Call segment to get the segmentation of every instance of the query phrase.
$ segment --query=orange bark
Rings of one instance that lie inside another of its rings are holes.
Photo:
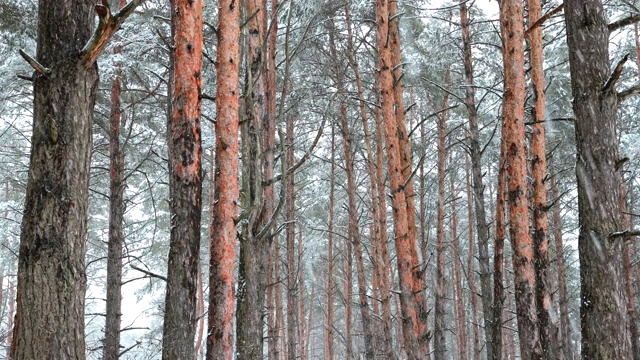
[[[379,60],[379,71],[378,78],[380,94],[382,117],[384,123],[386,152],[392,204],[392,209],[399,282],[400,288],[400,302],[405,349],[409,359],[424,359],[428,357],[428,353],[424,353],[422,345],[428,343],[426,331],[426,313],[419,312],[419,303],[422,299],[424,293],[420,287],[421,269],[417,262],[417,253],[415,237],[411,237],[408,218],[406,184],[407,178],[403,176],[403,167],[401,147],[399,139],[398,128],[394,106],[396,102],[394,91],[394,81],[392,71],[393,63],[388,38],[390,28],[388,23],[389,15],[389,0],[377,0],[376,5],[377,44]]]
[[[195,349],[197,276],[199,259],[202,202],[201,195],[202,191],[201,140],[200,117],[201,105],[200,92],[202,85],[203,15],[203,0],[175,0],[171,2],[172,12],[172,32],[174,39],[174,45],[172,50],[171,115],[169,120],[168,139],[170,171],[170,198],[171,227],[163,335],[163,344],[162,359],[195,358]]]
[[[239,36],[240,32],[239,5],[235,0],[219,0],[219,35],[216,60],[217,80],[216,104],[218,113],[216,125],[216,151],[215,202],[212,226],[214,232],[210,240],[211,255],[210,264],[210,298],[207,346],[207,359],[233,359],[234,277],[234,270],[236,238],[236,222],[238,215],[239,196],[238,177],[238,158],[239,154],[238,131],[239,109]]]
[[[503,136],[506,148],[508,181],[507,183],[511,240],[514,253],[513,257],[515,276],[514,280],[520,345],[522,357],[528,359],[541,359],[543,355],[541,348],[535,297],[536,291],[536,275],[534,263],[535,248],[529,232],[529,219],[528,200],[526,195],[527,183],[527,173],[524,118],[524,102],[525,98],[523,6],[520,0],[503,0],[500,5],[501,32],[503,36],[504,82],[503,115]]]
[[[556,332],[550,317],[551,297],[549,291],[549,249],[547,213],[547,189],[545,183],[547,172],[546,157],[545,124],[546,101],[545,96],[545,80],[543,66],[543,43],[541,26],[537,26],[529,32],[530,46],[531,79],[533,86],[535,103],[533,113],[534,120],[531,142],[531,165],[533,180],[533,195],[532,199],[533,215],[533,238],[535,247],[536,297],[541,345],[543,353],[548,357],[558,357],[551,347],[557,348],[556,340],[552,338]],[[528,18],[529,24],[535,24],[542,16],[540,0],[527,0],[529,9]]]

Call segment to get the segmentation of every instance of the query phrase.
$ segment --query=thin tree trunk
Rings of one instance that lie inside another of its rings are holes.
[[[473,360],[480,360],[481,353],[479,328],[478,321],[478,311],[479,307],[477,290],[475,283],[475,247],[474,245],[475,237],[473,225],[474,221],[473,202],[473,196],[471,184],[471,169],[469,157],[465,156],[465,161],[466,187],[468,216],[468,248],[467,278],[469,286],[470,299],[472,315],[472,321],[471,325],[473,334]]]
[[[293,174],[289,174],[285,180],[286,193],[285,194],[286,200],[285,219],[286,223],[287,281],[287,331],[288,359],[293,360],[297,358],[298,343],[299,309],[298,290],[299,292],[298,271],[295,260],[295,199],[294,178]],[[293,116],[288,116],[286,124],[287,147],[286,158],[286,168],[292,167],[294,160],[294,139]]]
[[[516,308],[521,352],[524,359],[539,359],[543,357],[540,340],[538,316],[536,310],[536,291],[534,258],[535,248],[529,232],[529,213],[526,193],[527,185],[527,171],[524,120],[525,83],[524,70],[524,51],[523,47],[524,37],[523,4],[518,0],[503,0],[500,5],[501,34],[503,34],[504,80],[503,115],[503,136],[505,143],[508,179],[507,186],[509,194],[508,200],[509,208],[510,232],[514,257]]]
[[[498,180],[496,194],[495,219],[494,269],[493,280],[493,321],[491,324],[492,329],[490,330],[493,335],[494,342],[493,347],[495,354],[503,354],[503,347],[504,341],[502,327],[503,329],[503,313],[505,297],[504,292],[504,244],[506,236],[507,218],[506,210],[507,180],[507,161],[506,142],[503,136],[500,142],[500,154],[498,172]]]
[[[330,184],[328,219],[328,247],[327,254],[328,258],[327,291],[327,311],[325,329],[325,345],[324,360],[334,360],[334,308],[335,286],[334,274],[333,233],[335,181],[335,136],[334,127],[332,123],[331,148],[331,161]]]
[[[531,143],[531,169],[533,180],[532,190],[533,226],[532,233],[535,249],[536,293],[536,302],[539,325],[540,338],[543,354],[547,358],[558,358],[557,339],[557,328],[550,315],[551,311],[551,298],[549,282],[549,248],[547,210],[547,188],[545,182],[547,175],[545,131],[546,100],[545,95],[545,78],[543,66],[543,43],[541,26],[536,26],[529,35],[530,48],[529,53],[531,68],[531,78],[534,95],[533,121]],[[528,10],[528,23],[533,24],[541,18],[542,12],[540,0],[527,0]]]
[[[562,222],[559,204],[557,204],[553,206],[552,215],[553,233],[555,245],[556,258],[558,277],[558,296],[560,315],[560,352],[564,353],[564,358],[568,360],[573,359],[573,353],[569,320],[568,299],[566,281],[566,268],[564,260],[564,249],[562,233]],[[555,202],[559,201],[560,193],[558,188],[556,176],[553,164],[549,167],[550,179],[551,195]]]
[[[454,280],[455,306],[457,314],[456,319],[456,330],[457,356],[457,360],[468,360],[468,355],[466,325],[466,317],[463,293],[463,287],[461,271],[462,264],[462,260],[458,235],[458,219],[456,205],[456,197],[457,193],[456,186],[458,182],[456,170],[452,169],[450,180],[451,206],[451,226],[452,256]],[[455,159],[451,155],[449,163],[454,164]]]
[[[446,139],[448,111],[445,110],[438,118],[438,152],[437,165],[438,187],[437,228],[436,251],[436,274],[434,340],[434,357],[437,359],[444,359],[446,355],[445,320],[446,315],[445,308],[446,297],[445,288],[445,238],[444,226],[445,216],[444,212],[445,202],[445,178],[447,150],[446,145]],[[442,109],[447,109],[448,105],[449,94],[445,92],[442,105]],[[449,69],[447,68],[445,75],[445,84],[449,84]]]
[[[105,323],[105,336],[103,354],[103,360],[118,360],[120,353],[120,332],[122,312],[122,298],[121,294],[124,234],[124,214],[125,210],[124,195],[125,184],[124,179],[124,151],[120,143],[120,129],[123,124],[121,100],[121,69],[122,65],[119,61],[116,65],[115,76],[111,84],[111,105],[109,142],[110,164],[110,192],[109,201],[110,205],[109,222],[109,233],[107,263],[106,312]],[[122,50],[121,46],[116,46],[112,52],[116,55],[120,54]],[[119,0],[120,9],[126,5],[125,1]]]
[[[367,288],[364,265],[363,253],[358,222],[358,211],[356,201],[356,182],[354,168],[354,154],[350,132],[347,111],[345,102],[341,100],[340,107],[340,125],[343,147],[343,151],[347,181],[348,215],[348,241],[352,243],[356,265],[356,272],[358,283],[358,298],[364,334],[365,356],[368,359],[373,359],[375,355],[373,344],[373,334],[371,322],[371,313],[367,296]],[[337,79],[336,83],[339,96],[345,97],[344,75],[341,69],[342,66],[336,51],[335,40],[335,28],[332,18],[329,22],[329,44],[331,56],[336,68]]]
[[[482,171],[482,155],[479,137],[479,130],[474,90],[474,81],[469,13],[466,1],[460,0],[460,11],[461,21],[466,92],[465,103],[467,109],[469,121],[469,147],[471,160],[475,213],[478,241],[480,279],[482,307],[485,326],[485,342],[487,350],[487,359],[492,360],[500,360],[501,351],[494,351],[494,344],[502,342],[493,333],[495,320],[493,318],[493,306],[490,263],[488,243],[489,243],[489,226],[487,222]]]
[[[622,167],[619,163],[618,142],[616,127],[617,96],[615,86],[615,76],[610,76],[609,51],[609,31],[602,2],[594,0],[565,0],[565,9],[573,98],[573,108],[576,120],[575,124],[577,155],[576,167],[580,232],[578,242],[580,260],[581,300],[582,357],[586,359],[631,359],[631,347],[627,324],[626,298],[623,279],[623,263],[624,237],[612,237],[612,234],[622,231],[622,211],[619,200],[622,189]]]
[[[218,4],[219,23],[218,28],[218,39],[216,63],[217,84],[216,105],[219,114],[215,125],[216,139],[216,156],[213,219],[211,226],[213,230],[210,240],[210,257],[209,304],[206,359],[211,360],[230,360],[234,357],[233,336],[233,327],[235,304],[234,288],[235,284],[234,265],[236,258],[236,222],[238,218],[239,186],[238,182],[239,156],[238,130],[239,124],[239,75],[238,71],[239,61],[240,7],[234,0],[220,0]]]
[[[315,300],[315,290],[316,286],[315,281],[313,281],[310,295],[309,300],[309,312],[306,330],[306,334],[305,338],[304,347],[302,353],[302,359],[309,359],[310,337],[311,331],[313,324],[313,304]]]
[[[7,320],[7,339],[6,355],[7,359],[11,359],[11,344],[13,343],[13,339],[15,331],[14,324],[14,317],[16,298],[16,287],[10,279],[8,282],[8,294],[7,301],[8,305]]]

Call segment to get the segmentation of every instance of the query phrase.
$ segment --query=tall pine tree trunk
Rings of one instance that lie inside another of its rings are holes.
[[[37,54],[35,59],[21,53],[35,70],[33,78],[34,93],[33,120],[34,129],[31,140],[31,152],[19,250],[16,317],[10,356],[13,360],[53,358],[85,359],[84,320],[84,297],[86,282],[84,255],[87,230],[87,215],[92,120],[98,82],[96,59],[113,34],[142,0],[135,0],[119,13],[111,14],[107,1],[94,5],[88,2],[55,2],[40,0],[38,8]],[[94,8],[100,19],[99,25],[93,34]]]
[[[231,360],[234,356],[233,346],[234,302],[235,281],[234,268],[236,257],[236,222],[238,218],[239,194],[238,178],[239,174],[239,144],[238,139],[239,117],[239,53],[240,13],[238,3],[234,0],[220,0],[218,4],[219,23],[218,28],[218,40],[216,62],[217,83],[216,104],[218,115],[215,126],[216,138],[216,161],[214,183],[214,197],[213,220],[210,226],[213,230],[210,240],[210,262],[208,327],[207,336],[207,360]]]
[[[166,360],[180,358],[195,358],[195,346],[197,280],[200,246],[202,199],[202,156],[200,119],[201,107],[200,90],[202,86],[202,61],[203,39],[202,35],[203,17],[203,0],[175,0],[171,2],[172,8],[172,33],[174,41],[172,52],[171,109],[168,129],[171,231],[164,320],[162,357]]]
[[[610,78],[610,70],[608,46],[609,42],[609,32],[604,10],[600,0],[565,0],[565,14],[574,109],[577,155],[576,168],[580,230],[578,242],[580,260],[581,300],[582,357],[586,359],[631,359],[631,347],[627,325],[626,297],[624,292],[623,263],[624,237],[615,237],[616,233],[623,231],[622,212],[619,201],[623,188],[616,125],[617,96],[615,86],[615,76]]]
[[[504,79],[503,116],[503,136],[505,143],[508,179],[507,183],[509,211],[510,233],[514,254],[513,258],[515,276],[514,280],[521,355],[527,359],[541,359],[543,355],[540,341],[538,317],[536,310],[536,293],[534,255],[535,248],[529,233],[529,212],[527,194],[527,173],[524,118],[525,84],[523,43],[524,37],[523,3],[519,0],[503,0],[500,4],[500,12],[501,32],[503,36]]]

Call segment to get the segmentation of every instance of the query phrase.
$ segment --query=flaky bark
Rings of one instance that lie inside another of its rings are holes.
[[[31,141],[31,153],[19,248],[16,317],[11,352],[11,359],[85,359],[84,320],[84,297],[86,282],[84,255],[87,230],[87,217],[92,118],[98,82],[98,72],[95,61],[102,48],[91,44],[95,7],[89,2],[53,2],[41,0],[38,9],[37,59],[23,55],[36,71],[33,77],[34,92],[33,131]],[[113,34],[102,32],[99,27],[92,37],[106,44]],[[119,24],[130,14],[120,13],[113,17]],[[101,19],[105,9],[104,3],[95,6]],[[134,8],[137,3],[128,5],[129,10]]]
[[[543,66],[543,43],[541,26],[537,26],[528,33],[530,48],[529,53],[531,68],[531,80],[533,88],[534,97],[533,120],[531,142],[531,170],[533,179],[532,190],[533,227],[532,234],[535,248],[536,298],[541,345],[544,356],[548,358],[557,358],[557,329],[550,316],[551,308],[551,296],[549,288],[549,248],[547,210],[547,188],[545,182],[547,175],[545,129],[546,100],[545,95],[545,78]],[[528,24],[535,24],[542,16],[540,0],[527,0],[528,8]]]
[[[422,311],[426,305],[423,301],[424,295],[421,268],[417,262],[416,238],[411,236],[408,220],[406,183],[410,180],[403,176],[403,164],[401,154],[400,136],[394,107],[396,103],[392,70],[393,63],[388,39],[389,31],[389,2],[385,0],[376,0],[376,7],[377,43],[379,67],[378,80],[379,84],[382,116],[386,136],[385,141],[392,207],[397,262],[400,292],[400,303],[405,350],[409,359],[426,359],[429,355],[423,351],[428,342],[428,336],[426,330],[426,319],[427,313]]]
[[[615,89],[615,81],[611,81],[608,49],[609,33],[602,2],[598,0],[565,0],[565,15],[567,30],[575,122],[577,157],[576,167],[580,232],[578,242],[580,259],[581,299],[580,306],[582,337],[582,357],[586,359],[631,359],[631,347],[627,325],[626,297],[624,291],[622,254],[624,247],[624,237],[610,238],[612,233],[624,230],[621,216],[620,199],[622,188],[622,169],[618,162],[619,158],[616,125],[617,96]]]
[[[503,313],[505,297],[504,292],[504,245],[506,237],[507,215],[506,210],[507,204],[505,198],[507,194],[507,163],[506,142],[503,136],[500,142],[500,153],[498,171],[498,178],[496,194],[495,219],[495,233],[494,252],[493,275],[493,294],[492,315],[493,321],[491,322],[489,331],[493,334],[493,346],[494,354],[501,356],[505,350],[503,345],[504,341],[503,333],[502,329],[503,325]]]
[[[218,115],[215,126],[216,138],[216,166],[214,191],[215,197],[211,227],[213,231],[210,240],[210,262],[208,327],[206,359],[211,360],[229,360],[233,358],[233,325],[235,305],[234,289],[235,285],[234,266],[236,255],[236,222],[238,217],[239,195],[238,173],[239,169],[239,144],[238,140],[239,118],[239,55],[240,11],[238,3],[234,0],[220,0],[218,4],[219,23],[218,28],[218,40],[216,62],[217,83],[216,104]]]
[[[171,111],[168,128],[170,200],[171,225],[169,259],[163,333],[163,359],[195,358],[195,346],[197,280],[200,246],[202,199],[202,157],[200,120],[201,106],[200,91],[202,84],[202,61],[203,39],[202,34],[203,18],[203,0],[175,0],[171,2],[172,8],[172,31],[174,42],[172,57],[171,102]]]
[[[528,200],[526,195],[527,183],[527,173],[524,118],[524,102],[525,98],[523,6],[520,0],[503,0],[500,4],[500,12],[501,32],[503,36],[504,79],[503,116],[503,136],[505,143],[508,179],[507,183],[510,227],[510,233],[514,254],[513,258],[515,275],[514,280],[521,355],[527,359],[541,359],[543,355],[540,340],[536,307],[536,293],[534,257],[535,248],[529,232],[529,219]]]

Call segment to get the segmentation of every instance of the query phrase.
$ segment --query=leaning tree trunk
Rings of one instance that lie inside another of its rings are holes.
[[[610,76],[608,45],[609,41],[609,32],[601,0],[565,0],[565,11],[574,110],[577,154],[576,168],[580,229],[578,246],[580,255],[582,355],[583,359],[631,359],[631,347],[627,325],[626,297],[624,291],[623,263],[624,237],[614,235],[624,230],[620,205],[620,194],[622,190],[622,179],[616,127],[617,96],[615,88],[615,76]]]
[[[218,43],[216,61],[217,84],[216,103],[218,117],[215,125],[216,139],[216,169],[214,181],[214,202],[212,228],[210,243],[210,286],[206,360],[229,360],[233,358],[233,333],[235,301],[234,293],[235,277],[234,272],[236,253],[236,222],[238,218],[239,194],[238,174],[239,166],[239,143],[238,138],[239,116],[239,59],[240,11],[235,0],[220,0],[218,4],[219,21],[218,30]]]
[[[36,60],[22,52],[20,53],[36,71],[33,76],[34,98],[32,145],[20,241],[16,317],[11,353],[11,359],[85,359],[84,322],[84,299],[86,280],[84,255],[87,232],[87,217],[92,118],[98,82],[96,59],[110,38],[141,0],[134,0],[117,14],[111,14],[106,0],[94,6],[100,20],[93,37],[91,31],[94,22],[93,7],[89,2],[55,2],[40,0]]]
[[[503,0],[500,5],[501,32],[503,36],[504,80],[503,115],[503,139],[505,143],[508,182],[507,180],[510,230],[513,251],[514,279],[519,338],[522,357],[526,359],[538,359],[542,358],[535,298],[536,292],[534,260],[534,247],[529,231],[529,217],[528,200],[526,195],[527,185],[527,172],[524,118],[525,84],[523,44],[524,40],[523,7],[521,0]]]

